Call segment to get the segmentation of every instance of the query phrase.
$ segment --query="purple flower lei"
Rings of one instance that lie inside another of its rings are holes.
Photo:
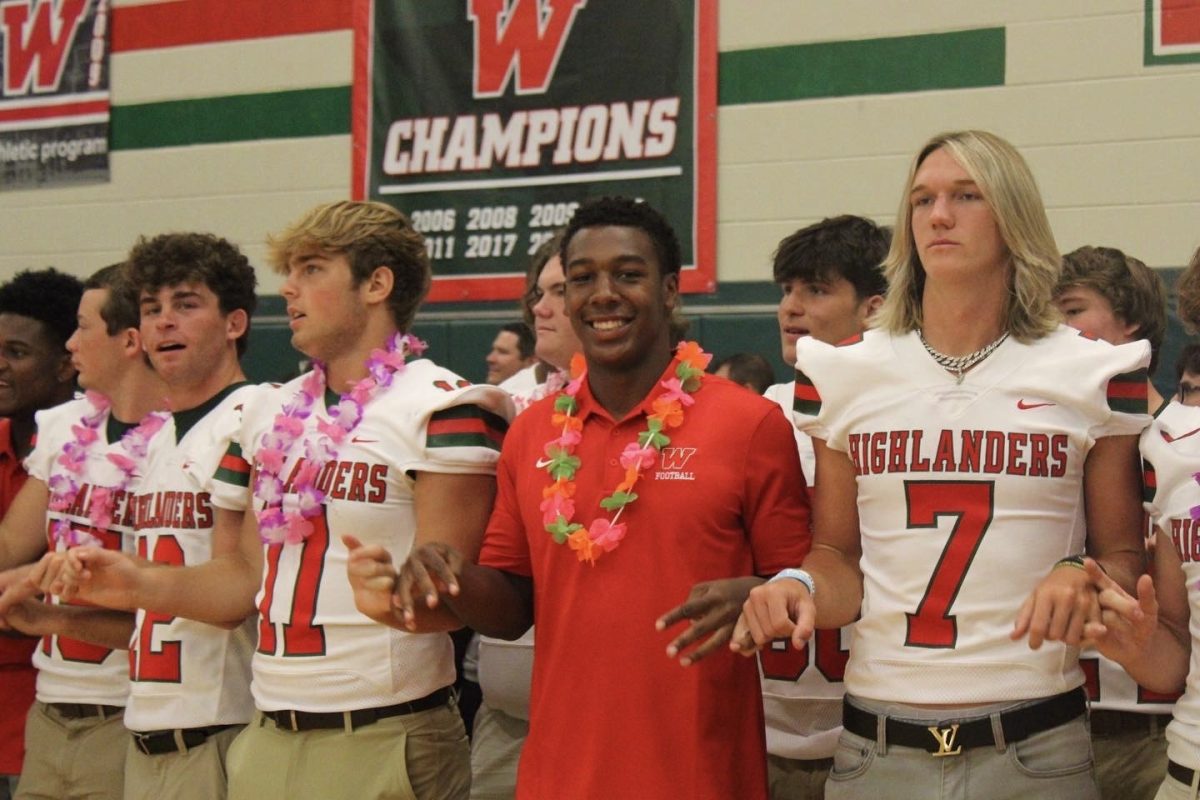
[[[65,445],[56,462],[64,470],[53,473],[48,482],[50,496],[48,506],[50,510],[65,514],[72,505],[80,490],[79,479],[83,476],[90,448],[100,437],[99,430],[110,407],[109,399],[90,390],[85,396],[93,409],[92,413],[83,415],[78,424],[71,426],[73,439]],[[126,432],[117,444],[123,452],[108,453],[105,458],[120,469],[121,477],[113,487],[93,486],[86,510],[92,530],[107,530],[111,524],[115,497],[129,488],[137,468],[146,456],[150,439],[163,426],[170,415],[166,412],[151,412],[144,417],[137,426]],[[59,518],[52,523],[51,530],[54,540],[67,547],[99,543],[95,536],[75,528],[69,521]]]
[[[325,465],[336,458],[338,448],[363,419],[365,407],[378,392],[390,386],[396,374],[403,370],[409,355],[418,357],[426,350],[426,344],[412,335],[396,333],[390,337],[385,349],[373,349],[366,362],[368,376],[357,382],[328,412],[329,420],[317,418],[315,439],[304,436],[305,422],[312,413],[317,400],[324,392],[326,383],[325,364],[314,360],[312,370],[293,397],[275,418],[271,430],[263,434],[255,458],[257,473],[254,488],[255,498],[263,505],[256,512],[261,540],[268,544],[298,544],[314,532],[310,519],[320,514],[326,495],[314,483]],[[285,488],[280,476],[285,462],[298,439],[303,439],[304,463],[296,473],[292,488],[297,497],[295,511],[283,511]]]

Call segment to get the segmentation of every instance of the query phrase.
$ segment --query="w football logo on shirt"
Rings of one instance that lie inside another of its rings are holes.
[[[698,452],[698,448],[692,447],[663,447],[660,454],[660,471],[656,472],[655,478],[661,480],[695,480],[694,473],[685,469],[694,455]]]

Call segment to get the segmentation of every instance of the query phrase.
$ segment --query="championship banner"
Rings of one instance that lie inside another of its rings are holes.
[[[24,189],[109,180],[109,46],[110,0],[3,0],[0,4],[0,189]]]
[[[568,221],[581,200],[610,194],[642,198],[663,212],[675,228],[683,250],[683,291],[715,291],[715,229],[716,1],[707,0],[356,0],[353,105],[353,197],[384,201],[404,211],[426,237],[435,275],[431,301],[508,300],[521,296],[530,255]]]

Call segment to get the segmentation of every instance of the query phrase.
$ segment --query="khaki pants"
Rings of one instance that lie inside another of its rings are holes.
[[[463,724],[453,702],[441,707],[385,719],[349,732],[339,729],[294,732],[279,728],[259,712],[235,742],[228,758],[230,800],[467,800],[470,786],[469,747]]]
[[[515,795],[517,768],[521,751],[529,729],[528,721],[510,715],[502,711],[491,709],[484,701],[477,712],[471,745],[471,760],[472,780],[470,800],[512,800]]]
[[[821,800],[825,797],[824,790],[831,766],[831,759],[805,760],[791,759],[768,754],[768,779],[770,800]]]
[[[1166,775],[1168,758],[1164,727],[1152,733],[1148,724],[1146,729],[1101,736],[1093,734],[1092,739],[1097,777],[1102,800],[1153,800]]]
[[[143,753],[130,739],[125,764],[125,800],[221,800],[226,797],[227,785],[225,760],[230,745],[242,729],[238,725],[209,736],[205,742],[187,751],[149,755]]]
[[[130,737],[120,713],[104,718],[66,719],[45,703],[34,702],[27,717],[25,736],[26,756],[16,795],[17,800],[120,800],[123,795],[125,753]]]

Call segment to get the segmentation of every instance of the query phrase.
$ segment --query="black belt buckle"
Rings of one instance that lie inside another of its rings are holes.
[[[145,755],[154,755],[149,746],[149,741],[152,735],[138,732],[131,732],[132,737],[136,748]]]

